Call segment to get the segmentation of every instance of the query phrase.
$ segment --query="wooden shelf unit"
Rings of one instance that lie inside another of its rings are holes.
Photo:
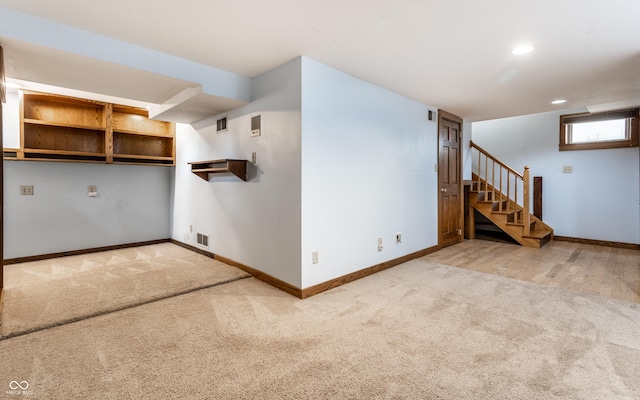
[[[117,105],[113,105],[112,118],[112,159],[114,163],[147,163],[169,165],[175,165],[175,124],[168,122],[151,120],[147,118],[147,110]]]
[[[150,120],[146,110],[138,108],[64,96],[26,91],[22,91],[20,98],[20,139],[21,147],[14,156],[6,159],[81,162],[92,162],[161,165],[175,165],[175,123]]]
[[[47,159],[63,159],[68,158],[75,161],[106,161],[105,133],[107,126],[107,103],[72,98],[25,91],[21,93],[20,110],[21,123],[20,150],[17,158],[34,160]]]
[[[230,173],[236,176],[242,180],[247,182],[247,160],[229,159],[220,159],[214,160],[192,162],[188,162],[191,166],[191,172],[195,174],[207,182],[209,179],[209,174],[223,174]]]

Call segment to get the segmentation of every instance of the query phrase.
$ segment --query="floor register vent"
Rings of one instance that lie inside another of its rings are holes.
[[[209,243],[209,236],[204,234],[198,233],[197,234],[197,243],[203,246],[208,247]]]

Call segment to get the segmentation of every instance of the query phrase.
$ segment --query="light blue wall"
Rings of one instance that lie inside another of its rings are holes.
[[[161,239],[169,238],[169,201],[171,168],[162,167],[111,165],[51,162],[4,161],[4,258],[13,258]],[[19,193],[19,185],[34,185],[34,196],[24,196]],[[97,185],[98,197],[92,198],[87,195],[87,185]]]
[[[14,258],[169,238],[169,198],[171,187],[172,167],[162,167],[26,161],[4,161],[4,258]],[[5,147],[14,148],[19,147],[19,116],[18,97],[16,92],[9,92],[3,112],[3,141]],[[31,196],[21,196],[19,189],[21,185],[33,185],[35,194]],[[98,197],[88,198],[87,185],[97,185]]]
[[[172,238],[198,247],[195,235],[199,232],[210,236],[210,244],[207,250],[252,267],[297,287],[301,286],[300,255],[301,209],[300,186],[300,156],[301,58],[297,59],[252,79],[252,103],[226,113],[228,131],[216,133],[216,118],[210,119],[210,125],[197,130],[189,125],[177,124],[177,162],[172,203]],[[249,165],[249,182],[244,182],[233,176],[214,176],[207,182],[190,172],[188,162],[228,158],[251,160],[252,151],[257,153],[257,166]],[[261,115],[261,136],[251,137],[251,117]]]
[[[472,123],[473,141],[515,169],[522,170],[526,164],[531,167],[531,176],[543,176],[543,221],[555,229],[555,235],[579,238],[640,244],[640,154],[638,148],[573,151],[559,151],[559,115],[585,111],[576,109]],[[562,172],[562,166],[573,166],[573,173],[567,174]]]
[[[437,162],[437,122],[427,120],[427,106],[353,77],[308,58],[302,59],[302,281],[304,288],[420,250],[436,245],[438,240],[437,197],[437,173],[434,167]],[[319,251],[319,264],[312,264],[313,251]],[[384,249],[379,252],[377,248],[378,237],[383,237]],[[402,232],[402,243],[395,244],[395,235]]]

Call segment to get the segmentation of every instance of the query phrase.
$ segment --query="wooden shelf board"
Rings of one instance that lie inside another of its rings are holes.
[[[173,162],[169,163],[154,162],[152,161],[148,162],[132,161],[127,161],[115,160],[110,164],[119,165],[126,165],[147,166],[155,166],[172,167],[176,165]]]
[[[196,169],[192,169],[192,172],[197,173],[219,173],[230,172],[228,168],[224,167],[219,167],[221,168],[205,168],[199,169],[201,168]]]
[[[56,162],[77,163],[83,163],[102,164],[106,164],[105,160],[78,159],[70,158],[39,158],[36,157],[32,158],[18,159],[15,161],[22,161],[33,162],[31,161],[40,162]]]
[[[114,153],[113,156],[114,158],[118,157],[119,158],[138,159],[159,160],[167,160],[165,161],[173,160],[173,157],[161,156],[150,156],[142,155],[122,154]]]
[[[70,128],[96,131],[96,133],[100,133],[104,134],[106,127],[94,126],[89,126],[79,125],[49,121],[30,119],[26,118],[23,120],[25,124],[37,125],[46,126],[50,126],[66,128]]]
[[[18,160],[18,154],[20,153],[20,149],[12,148],[3,148],[3,159],[6,160]]]
[[[58,155],[81,156],[86,156],[105,157],[108,155],[105,153],[87,152],[75,151],[55,150],[43,149],[25,148],[23,153],[30,153],[47,154]]]
[[[62,102],[70,104],[88,105],[95,106],[103,106],[107,104],[101,101],[86,99],[81,99],[76,97],[72,97],[63,95],[46,93],[34,91],[26,90],[22,90],[24,96],[33,99],[37,99],[49,101]]]
[[[188,163],[191,167],[192,172],[204,180],[208,181],[209,177],[209,174],[226,173],[230,173],[236,176],[242,180],[247,182],[247,160],[229,159],[218,159],[214,160],[191,162]],[[215,165],[221,165],[216,167]]]
[[[171,139],[175,138],[172,135],[162,134],[153,133],[140,131],[136,131],[123,129],[118,129],[114,127],[113,132],[114,134],[118,133],[132,135],[144,136],[158,138],[162,138]]]
[[[217,159],[215,160],[198,161],[194,162],[189,162],[187,163],[191,165],[196,164],[211,164],[226,163],[229,161],[233,162],[234,161],[245,162],[248,160],[234,159]]]
[[[114,113],[131,114],[142,116],[146,118],[148,118],[148,110],[141,108],[137,107],[114,104],[112,108]]]

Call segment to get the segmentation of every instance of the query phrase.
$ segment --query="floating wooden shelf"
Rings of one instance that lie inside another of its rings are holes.
[[[192,173],[207,181],[209,180],[209,174],[215,174],[230,173],[236,176],[242,180],[247,182],[247,160],[227,159],[220,159],[218,160],[210,160],[206,161],[190,162]]]

